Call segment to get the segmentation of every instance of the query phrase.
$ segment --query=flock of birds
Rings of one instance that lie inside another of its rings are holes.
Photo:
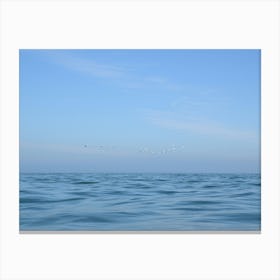
[[[172,146],[158,150],[154,150],[149,148],[141,148],[137,150],[137,152],[142,154],[159,155],[164,155],[176,152],[179,152],[185,149],[185,146],[183,145],[177,146],[179,145],[172,145]],[[105,151],[116,149],[118,148],[115,146],[105,146],[101,145],[93,146],[84,145],[84,148],[92,148],[97,151]]]
[[[182,146],[176,146],[174,145],[168,148],[164,148],[157,151],[149,149],[150,148],[145,148],[138,150],[139,153],[154,154],[163,155],[171,153],[180,151],[184,149],[185,148],[182,144]]]

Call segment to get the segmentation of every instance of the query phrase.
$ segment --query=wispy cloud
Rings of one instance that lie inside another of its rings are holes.
[[[151,68],[148,75],[137,73],[137,69],[135,69],[135,66],[131,67],[127,65],[118,65],[113,63],[107,64],[99,63],[93,59],[86,59],[76,54],[58,51],[56,52],[45,51],[45,55],[48,55],[48,60],[69,70],[85,74],[93,77],[98,78],[110,80],[110,82],[114,82],[118,86],[122,88],[132,89],[149,90],[155,89],[176,90],[180,90],[184,89],[184,85],[180,85],[172,81],[166,77],[161,76],[156,73],[152,73]]]
[[[155,84],[162,85],[166,83],[168,81],[164,78],[159,76],[148,76],[145,78],[146,82],[154,83]]]
[[[127,70],[117,65],[100,64],[95,61],[91,59],[86,59],[69,53],[61,52],[47,52],[48,57],[50,58],[52,62],[71,70],[89,75],[98,78],[119,78],[125,75]]]
[[[191,115],[183,117],[175,113],[168,111],[150,110],[148,114],[146,115],[149,121],[154,125],[169,129],[185,131],[194,134],[198,134],[213,137],[213,136],[225,139],[225,138],[229,139],[245,141],[254,141],[257,139],[257,135],[252,131],[248,131],[242,130],[232,127],[226,126],[221,122],[204,119],[195,117]]]
[[[189,89],[185,91],[185,94],[175,99],[171,102],[170,107],[172,110],[181,111],[179,110],[190,111],[194,112],[198,110],[200,114],[207,110],[219,107],[220,108],[228,107],[232,103],[228,95],[224,93],[221,93],[221,90],[214,89],[210,90]]]

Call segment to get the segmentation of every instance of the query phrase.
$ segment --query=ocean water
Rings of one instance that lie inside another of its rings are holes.
[[[261,193],[260,174],[187,174],[125,173],[121,174],[105,173],[20,173],[20,231],[27,231],[65,231],[215,231],[259,231],[261,227]]]

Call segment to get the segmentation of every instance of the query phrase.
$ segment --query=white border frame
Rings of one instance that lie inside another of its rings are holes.
[[[279,161],[280,157],[279,148],[280,139],[279,134],[279,76],[279,2],[275,0],[239,0],[153,1],[102,1],[1,0],[1,157],[1,187],[0,200],[1,256],[0,279],[9,279],[174,279],[280,279],[280,240]],[[187,49],[208,48],[239,48],[262,49],[262,222],[262,234],[112,234],[108,235],[104,234],[20,234],[18,226],[18,50],[24,48],[93,48],[183,48]]]

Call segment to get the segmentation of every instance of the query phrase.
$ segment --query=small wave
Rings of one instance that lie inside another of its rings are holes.
[[[117,190],[113,190],[115,191],[110,191],[106,194],[113,195],[124,195],[128,192]]]
[[[234,213],[232,214],[224,215],[224,216],[227,220],[236,221],[250,222],[255,221],[260,221],[261,219],[261,215],[258,213]]]
[[[217,188],[217,185],[206,185],[202,187],[209,189],[212,188],[210,189],[214,188]]]
[[[195,212],[199,211],[203,211],[207,210],[208,212],[208,209],[203,208],[189,207],[175,207],[177,208],[172,208],[172,210],[188,211],[195,211]]]
[[[176,191],[172,191],[164,190],[160,190],[158,191],[157,192],[157,193],[162,194],[174,194],[179,192]]]
[[[56,200],[47,199],[37,198],[20,198],[20,203],[51,203],[66,202],[71,201],[82,200],[83,198],[78,197],[76,198],[71,198]]]
[[[70,191],[69,194],[76,196],[91,197],[96,196],[92,193],[94,192],[84,191]]]
[[[240,197],[254,195],[256,194],[253,192],[241,192],[243,193],[232,194],[231,197]]]
[[[195,205],[212,205],[219,204],[222,202],[210,200],[193,200],[195,201],[191,201],[188,203]]]
[[[129,201],[122,201],[118,202],[112,203],[112,206],[124,205],[129,203]]]
[[[100,183],[96,181],[78,181],[80,182],[75,182],[72,184],[79,185],[87,185]]]
[[[88,222],[93,223],[109,223],[113,222],[113,220],[105,217],[103,217],[96,215],[86,215],[88,216],[78,217],[80,218],[75,218],[75,221],[77,222],[90,223]]]
[[[152,187],[151,185],[147,185],[142,183],[134,183],[131,185],[125,186],[125,188],[129,189],[133,188],[131,189],[143,189],[152,188]]]
[[[261,186],[261,183],[250,183],[250,185],[257,186]]]
[[[44,199],[34,198],[28,197],[24,198],[22,197],[20,198],[20,202],[21,204],[30,203],[42,203],[49,202]]]
[[[135,217],[139,215],[138,213],[134,213],[126,211],[117,211],[119,212],[114,212],[114,215],[119,215],[125,217],[125,218],[130,217]]]

